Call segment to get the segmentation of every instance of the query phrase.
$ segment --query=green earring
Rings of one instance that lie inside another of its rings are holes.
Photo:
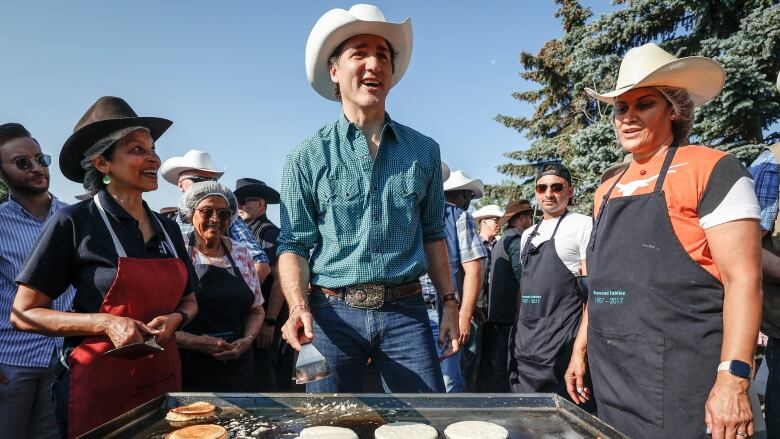
[[[102,178],[102,181],[104,185],[108,185],[111,181],[111,177],[107,174]]]

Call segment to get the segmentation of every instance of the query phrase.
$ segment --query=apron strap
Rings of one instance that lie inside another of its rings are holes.
[[[539,222],[537,222],[530,234],[529,234],[522,251],[521,256],[521,265],[524,264],[530,251],[531,246],[531,242],[534,237],[538,235],[538,229],[542,221],[541,219]]]
[[[165,228],[163,226],[162,222],[157,218],[156,214],[152,213],[151,215],[156,221],[163,233],[165,237],[166,242],[170,248],[173,254],[176,258],[179,258],[178,252],[173,244],[171,239]]]
[[[550,240],[554,239],[554,238],[561,223],[564,218],[568,213],[568,209],[564,211],[564,212],[559,218],[558,222],[557,222],[554,230],[551,236]]]
[[[106,226],[110,234],[115,247],[117,253],[119,257],[126,258],[127,256],[125,251],[114,230],[109,221],[105,211],[100,201],[99,194],[95,194],[93,197],[94,201],[102,219]]]
[[[676,144],[673,144],[666,153],[666,156],[661,169],[653,192],[660,192],[662,189],[664,181],[673,159],[677,150]]]

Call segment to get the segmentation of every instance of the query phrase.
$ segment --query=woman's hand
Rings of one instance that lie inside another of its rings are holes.
[[[261,348],[265,348],[271,345],[274,336],[275,326],[273,326],[263,323],[261,330],[255,342],[257,347]]]
[[[575,353],[573,354],[568,367],[564,375],[564,379],[566,383],[567,392],[575,403],[582,404],[590,400],[590,389],[585,386],[585,376],[587,372],[587,360],[585,355]]]
[[[748,437],[754,434],[753,414],[748,394],[749,380],[734,376],[727,372],[719,372],[715,384],[711,390],[705,406],[705,422],[711,433],[713,439],[738,439],[742,437]]]
[[[222,361],[234,360],[238,358],[251,347],[253,340],[251,337],[244,337],[226,345],[226,349],[212,354],[215,359]]]
[[[161,331],[149,328],[144,323],[137,320],[125,317],[116,316],[109,314],[105,314],[106,322],[102,325],[104,326],[103,333],[109,337],[115,348],[119,348],[134,343],[142,343],[149,336],[157,336]]]
[[[155,338],[159,345],[165,345],[169,340],[181,323],[184,317],[177,313],[174,313],[163,316],[156,317],[146,325],[148,328],[159,331],[159,335]]]

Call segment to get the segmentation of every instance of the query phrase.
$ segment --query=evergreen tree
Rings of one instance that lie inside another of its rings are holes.
[[[613,132],[610,107],[586,97],[584,87],[604,91],[613,89],[621,59],[628,49],[653,41],[678,57],[697,55],[713,57],[726,69],[727,81],[723,91],[716,99],[697,110],[691,142],[706,144],[732,153],[745,162],[750,162],[777,133],[764,137],[765,131],[780,118],[780,100],[773,86],[780,64],[780,5],[771,0],[690,1],[676,0],[615,0],[616,10],[587,22],[592,14],[576,1],[557,0],[560,7],[556,15],[562,19],[564,34],[561,39],[548,42],[537,55],[521,54],[522,77],[542,85],[540,89],[512,95],[517,99],[535,104],[535,112],[531,118],[496,116],[498,121],[526,135],[531,141],[530,149],[506,153],[506,157],[517,162],[500,165],[497,170],[511,177],[510,181],[489,188],[490,193],[509,195],[530,194],[536,164],[561,159],[571,168],[577,189],[578,211],[589,212],[592,205],[592,193],[598,187],[600,174],[609,166],[622,160],[623,154]]]

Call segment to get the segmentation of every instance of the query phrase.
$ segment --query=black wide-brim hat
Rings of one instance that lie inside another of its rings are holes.
[[[135,126],[140,126],[149,129],[150,135],[155,141],[172,125],[172,121],[163,118],[151,117],[139,117],[127,103],[121,98],[109,96],[105,96],[98,99],[86,112],[74,127],[74,131],[64,144],[60,152],[59,163],[61,171],[65,177],[74,182],[83,182],[85,175],[85,171],[81,166],[81,162],[84,158],[84,153],[99,140],[119,130]]]
[[[233,192],[237,198],[244,197],[260,197],[264,199],[267,204],[279,204],[280,200],[280,193],[268,186],[262,181],[251,178],[241,178],[236,181],[236,188]]]

